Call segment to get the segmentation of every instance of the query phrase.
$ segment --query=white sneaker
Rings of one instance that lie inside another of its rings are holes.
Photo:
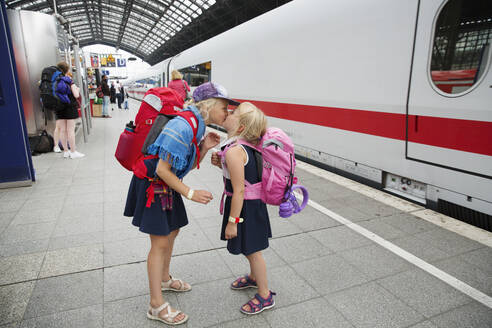
[[[65,151],[63,154],[63,158],[69,158],[69,156],[70,156],[68,151]]]
[[[61,153],[62,151],[58,145],[55,145],[53,149],[54,152],[57,153]]]
[[[70,152],[69,155],[71,159],[81,158],[85,156],[85,154],[83,154],[77,151],[73,152]]]

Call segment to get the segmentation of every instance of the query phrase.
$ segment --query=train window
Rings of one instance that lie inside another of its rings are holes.
[[[492,1],[481,1],[449,0],[442,9],[438,17],[435,29],[430,71],[432,80],[435,86],[447,94],[457,94],[469,89],[478,81],[485,71],[489,55],[492,32]]]
[[[194,65],[190,66],[179,70],[183,76],[183,79],[187,81],[188,84],[192,87],[198,86],[203,83],[211,81],[211,62],[207,62],[202,64]]]

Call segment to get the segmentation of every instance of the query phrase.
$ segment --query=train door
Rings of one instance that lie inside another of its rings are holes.
[[[406,156],[410,159],[492,179],[492,76],[491,69],[492,1],[448,0],[450,1],[420,1],[407,114],[407,125]]]

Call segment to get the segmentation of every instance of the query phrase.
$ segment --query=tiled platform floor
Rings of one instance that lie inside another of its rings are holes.
[[[281,219],[272,207],[270,212],[273,234],[270,247],[265,253],[272,290],[277,292],[276,307],[257,316],[247,317],[239,312],[239,308],[253,293],[232,291],[228,288],[230,281],[249,270],[245,259],[228,253],[219,237],[221,220],[217,209],[222,188],[219,170],[209,165],[207,157],[199,172],[190,173],[184,180],[192,187],[210,190],[216,198],[207,206],[187,203],[190,222],[179,235],[171,265],[173,275],[184,279],[194,286],[189,294],[164,294],[171,303],[191,316],[185,327],[410,327],[416,328],[492,327],[492,310],[481,304],[329,217],[311,208],[289,219]],[[59,154],[50,153],[33,158],[38,180],[32,187],[0,190],[0,327],[157,327],[163,325],[148,320],[145,315],[149,299],[146,274],[146,258],[149,246],[148,236],[138,231],[122,213],[131,175],[116,162],[113,156],[118,137],[125,123],[134,117],[138,103],[132,100],[130,111],[114,111],[111,119],[93,118],[94,128],[87,144],[80,144],[79,150],[88,156],[79,160],[63,160]],[[311,190],[312,200],[373,232],[483,292],[492,296],[492,253],[490,248],[351,190],[298,169],[299,180]]]

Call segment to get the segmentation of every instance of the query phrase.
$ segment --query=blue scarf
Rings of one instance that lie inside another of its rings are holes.
[[[170,163],[173,171],[180,180],[192,169],[196,155],[196,150],[192,143],[193,135],[193,130],[187,121],[181,117],[175,117],[167,123],[161,133],[153,144],[148,147],[149,154],[158,155],[161,159]],[[183,110],[193,112],[198,121],[197,141],[199,142],[204,136],[206,125],[199,111],[195,106],[192,105]]]

